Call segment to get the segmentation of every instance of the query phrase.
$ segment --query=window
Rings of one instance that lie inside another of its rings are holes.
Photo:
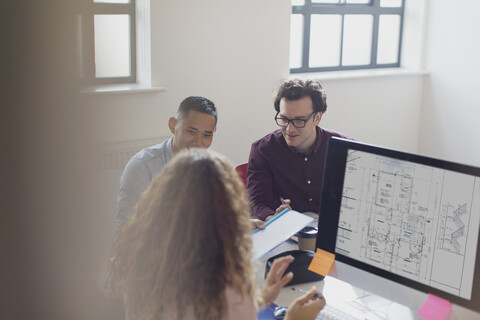
[[[290,42],[290,73],[379,68],[400,67],[402,32],[404,9],[404,0],[292,0],[292,8]]]
[[[136,0],[91,0],[90,10],[82,17],[81,26],[83,35],[82,40],[82,62],[83,66],[82,71],[83,78],[87,84],[108,84],[135,83],[137,79],[136,64],[136,31],[135,12]]]

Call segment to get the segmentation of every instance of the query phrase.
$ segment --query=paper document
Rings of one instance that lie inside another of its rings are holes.
[[[288,211],[269,224],[265,229],[252,234],[253,246],[253,258],[258,259],[268,252],[288,239],[293,235],[303,228],[313,220],[313,218],[293,210],[288,210]]]

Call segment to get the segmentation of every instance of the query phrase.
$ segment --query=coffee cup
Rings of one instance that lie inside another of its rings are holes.
[[[301,230],[297,233],[298,241],[298,245],[300,250],[306,250],[315,251],[316,241],[318,232],[318,228],[309,226],[307,226]]]

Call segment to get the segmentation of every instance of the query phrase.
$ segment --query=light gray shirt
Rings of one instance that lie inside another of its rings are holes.
[[[144,149],[139,152],[129,160],[120,179],[120,187],[117,199],[117,211],[116,228],[118,229],[126,220],[133,210],[138,201],[141,194],[145,191],[152,181],[161,171],[168,161],[174,157],[172,145],[173,137],[160,144],[150,147]]]

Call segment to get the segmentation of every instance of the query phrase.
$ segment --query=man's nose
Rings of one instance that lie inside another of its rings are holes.
[[[196,136],[193,142],[194,146],[197,147],[204,147],[203,140],[201,136],[199,135],[197,136]]]
[[[294,130],[295,128],[292,121],[289,121],[289,122],[286,128],[288,131]]]

